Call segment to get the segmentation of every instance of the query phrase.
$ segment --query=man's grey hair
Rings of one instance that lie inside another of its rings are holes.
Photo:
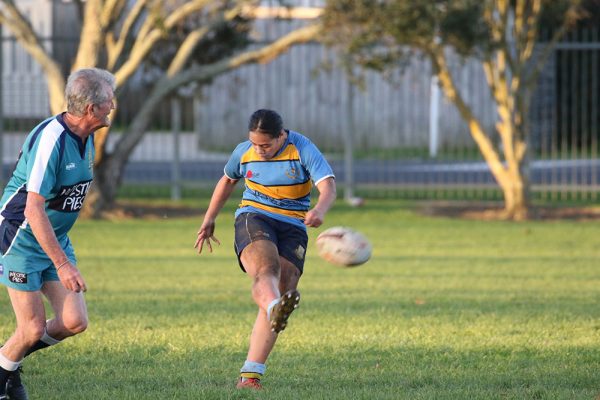
[[[113,74],[106,70],[97,68],[85,68],[74,71],[70,74],[68,78],[65,90],[65,96],[67,103],[67,112],[77,116],[84,116],[86,105],[93,104],[101,104],[109,99],[106,87],[110,87],[114,93],[115,87],[115,78]]]

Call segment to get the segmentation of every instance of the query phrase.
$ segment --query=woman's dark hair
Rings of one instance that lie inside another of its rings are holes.
[[[263,133],[275,138],[279,137],[283,128],[283,122],[281,117],[276,111],[265,109],[261,109],[256,111],[251,115],[248,126],[249,131]]]

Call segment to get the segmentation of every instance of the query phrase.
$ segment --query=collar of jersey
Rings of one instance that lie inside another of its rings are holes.
[[[63,117],[64,113],[61,113],[56,116],[57,121],[62,125],[65,130],[66,133],[77,142],[80,154],[81,154],[82,158],[85,156],[85,147],[86,147],[81,137],[72,132],[64,121]],[[91,136],[94,134],[90,135]]]

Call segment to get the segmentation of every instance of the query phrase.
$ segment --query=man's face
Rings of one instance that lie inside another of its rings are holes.
[[[279,151],[285,140],[285,136],[282,131],[279,137],[274,138],[267,134],[259,132],[251,131],[249,133],[249,139],[255,151],[259,157],[263,160],[268,160],[274,157],[275,154]]]
[[[111,122],[108,116],[115,107],[114,104],[114,95],[111,89],[107,87],[107,100],[101,103],[92,105],[92,117],[94,120],[95,129],[97,129],[110,126]]]

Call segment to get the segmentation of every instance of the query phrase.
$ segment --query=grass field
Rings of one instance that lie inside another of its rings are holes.
[[[600,392],[600,259],[598,222],[487,222],[424,217],[393,201],[376,201],[356,210],[337,204],[322,228],[310,231],[310,245],[305,274],[301,282],[302,302],[269,360],[264,392],[235,391],[234,384],[247,350],[247,341],[256,312],[250,296],[250,280],[239,271],[232,249],[232,203],[221,215],[216,232],[223,245],[212,254],[197,256],[192,248],[200,218],[111,221],[79,221],[71,234],[89,290],[87,296],[91,324],[87,332],[56,347],[36,353],[24,362],[24,380],[33,399],[437,399],[596,399]],[[364,232],[373,242],[374,252],[370,263],[354,269],[342,269],[327,264],[315,255],[314,240],[319,232],[333,225],[350,225]],[[9,335],[15,323],[5,291],[0,291],[0,341]]]

